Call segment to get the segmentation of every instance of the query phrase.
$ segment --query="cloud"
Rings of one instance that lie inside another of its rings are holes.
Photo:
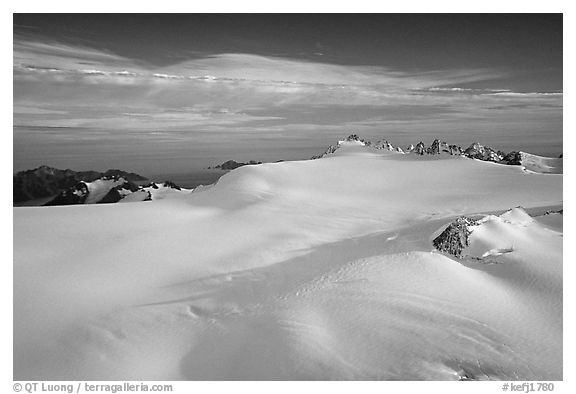
[[[491,95],[501,97],[524,98],[535,98],[556,97],[563,97],[563,92],[530,92],[526,93],[520,92],[503,91],[503,92],[490,93]]]
[[[376,66],[354,66],[244,54],[221,54],[185,61],[166,67],[158,67],[102,50],[54,43],[24,41],[16,38],[14,45],[14,106],[14,121],[16,125],[108,128],[116,130],[186,129],[192,132],[211,129],[226,130],[232,134],[245,127],[264,128],[273,126],[290,130],[303,124],[341,127],[349,119],[354,122],[374,125],[405,121],[482,119],[494,108],[499,107],[518,112],[530,110],[517,104],[530,100],[539,111],[561,112],[562,93],[519,93],[492,87],[506,76],[502,71],[482,68],[412,71]],[[467,84],[484,82],[490,85],[485,88],[467,88]],[[553,103],[557,106],[537,106],[541,102]]]

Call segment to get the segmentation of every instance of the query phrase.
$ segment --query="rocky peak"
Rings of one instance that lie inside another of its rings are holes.
[[[439,145],[439,148],[441,152],[451,153],[450,152],[449,147],[446,141],[441,141]]]
[[[437,139],[436,138],[428,149],[427,147],[426,153],[428,154],[437,155],[435,154],[440,154],[440,141]]]
[[[462,155],[462,149],[460,146],[454,145],[449,145],[448,147],[448,151],[450,154],[451,155]]]
[[[250,165],[262,164],[262,162],[251,160],[247,163],[239,162],[234,161],[236,160],[229,160],[221,164],[215,166],[214,169],[228,170],[232,170],[243,166]],[[212,167],[207,167],[210,168]]]
[[[414,153],[421,155],[425,155],[423,154],[426,153],[426,149],[424,144],[421,140],[416,146],[414,149]]]
[[[501,159],[500,163],[510,165],[521,165],[522,163],[522,156],[521,152],[517,151],[513,151],[503,156],[505,157]]]
[[[83,182],[78,182],[77,184],[65,190],[64,190],[53,199],[45,204],[47,206],[64,205],[83,204],[86,200],[88,196],[89,192],[87,185]]]
[[[480,224],[476,220],[463,216],[461,216],[449,224],[440,235],[433,240],[433,244],[436,249],[442,252],[448,253],[456,257],[460,258],[464,249],[469,246],[469,237],[472,232],[471,227]]]
[[[167,187],[172,188],[177,190],[181,190],[181,187],[172,181],[166,180],[163,184],[164,187]]]
[[[330,154],[333,154],[339,147],[339,145],[330,145],[322,154],[315,156],[314,156],[310,159],[319,159],[324,157]]]
[[[373,145],[374,148],[377,149],[386,149],[393,152],[394,148],[388,141],[384,139],[385,140],[380,140]]]
[[[344,141],[358,141],[363,143],[376,149],[384,149],[399,153],[414,153],[418,155],[433,155],[444,154],[463,156],[469,158],[509,165],[522,165],[522,152],[514,151],[507,154],[502,151],[493,149],[476,142],[472,144],[464,150],[459,145],[450,145],[446,142],[435,138],[431,145],[427,148],[421,140],[416,146],[411,144],[403,150],[399,147],[395,148],[385,139],[380,140],[373,144],[362,139],[357,134],[352,134]],[[321,158],[333,153],[340,147],[340,142],[339,145],[332,145],[322,154],[311,158],[313,159]]]
[[[499,151],[498,152],[493,149],[489,147],[486,147],[476,142],[467,147],[463,154],[467,157],[487,161],[500,162],[503,158],[503,152]]]

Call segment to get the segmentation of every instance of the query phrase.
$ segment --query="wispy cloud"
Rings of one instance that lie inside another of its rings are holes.
[[[516,92],[507,91],[501,92],[491,93],[491,95],[503,97],[522,98],[532,98],[555,97],[563,97],[563,92]]]
[[[228,130],[231,135],[243,127],[277,127],[289,130],[306,118],[307,124],[339,127],[346,123],[347,117],[358,124],[385,124],[391,122],[433,119],[457,120],[482,118],[495,108],[513,111],[529,111],[524,105],[527,99],[542,111],[561,111],[562,93],[556,92],[521,93],[494,86],[507,75],[502,71],[482,68],[442,70],[408,71],[374,66],[354,66],[244,54],[222,54],[186,61],[167,67],[156,67],[102,50],[65,45],[60,43],[31,42],[17,39],[14,44],[14,121],[16,125],[84,127],[123,129],[186,129],[190,131],[214,129]],[[483,82],[486,88],[466,87]],[[306,116],[296,113],[305,110],[310,109]]]

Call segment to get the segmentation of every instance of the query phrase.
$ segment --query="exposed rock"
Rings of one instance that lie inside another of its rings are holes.
[[[471,144],[468,148],[464,150],[464,155],[470,158],[483,159],[485,150],[484,146],[476,142]]]
[[[484,161],[500,162],[505,154],[503,151],[495,151],[488,147],[484,156]]]
[[[88,197],[89,191],[87,185],[83,182],[79,182],[74,186],[65,190],[64,190],[53,199],[45,204],[43,205],[47,206],[66,205],[83,204]]]
[[[35,169],[23,171],[19,172],[13,176],[13,195],[14,203],[22,202],[39,198],[54,196],[68,189],[73,188],[80,182],[90,182],[103,177],[123,177],[134,182],[148,179],[135,173],[129,173],[124,171],[111,169],[103,173],[95,171],[75,171],[68,169],[62,170],[43,165]]]
[[[233,160],[229,160],[227,161],[214,167],[214,168],[218,169],[227,170],[232,170],[242,166],[246,165],[246,163],[240,163]]]
[[[178,190],[182,190],[180,189],[182,188],[173,182],[168,180],[163,183],[164,188],[165,187],[169,187]]]
[[[116,189],[120,191],[123,190],[129,191],[130,192],[134,192],[141,189],[139,186],[132,182],[127,180],[125,180],[125,182],[121,185],[117,186]]]
[[[563,209],[559,209],[561,210],[550,210],[546,211],[544,215],[556,214],[560,214],[563,215]]]
[[[387,140],[380,140],[374,144],[373,147],[376,149],[385,149],[393,152],[394,148]]]
[[[486,147],[476,142],[472,144],[464,151],[464,155],[467,157],[481,160],[486,161],[498,162],[502,160],[503,157],[502,152],[497,152],[493,149],[489,147]]]
[[[440,141],[437,139],[435,139],[429,148],[426,149],[426,153],[428,154],[437,155],[435,154],[440,154]]]
[[[102,173],[101,177],[118,179],[120,178],[124,178],[125,180],[133,182],[138,181],[145,181],[149,179],[138,174],[124,171],[116,169],[110,169],[103,173]]]
[[[435,155],[440,154],[444,152],[446,153],[450,153],[450,149],[448,145],[445,141],[441,141],[437,139],[436,139],[432,142],[431,146],[426,149],[426,153],[428,154]]]
[[[522,156],[521,152],[516,151],[512,151],[504,156],[500,162],[501,164],[514,165],[521,165],[522,163]]]
[[[229,160],[212,168],[224,170],[231,170],[247,165],[251,165],[262,164],[262,162],[259,162],[252,160],[247,163],[237,162],[233,160]]]
[[[469,237],[471,233],[469,227],[478,225],[479,224],[476,220],[463,216],[450,223],[440,235],[433,240],[433,244],[436,249],[442,252],[448,253],[456,257],[461,258],[462,250],[469,246]]]
[[[115,203],[121,200],[128,195],[141,190],[139,186],[134,183],[116,175],[112,175],[108,176],[104,176],[95,180],[118,182],[122,182],[119,184],[111,187],[101,199],[97,201],[92,201],[95,203]],[[87,203],[86,202],[90,194],[88,186],[85,182],[80,182],[72,187],[62,191],[53,199],[44,205],[48,206],[63,205],[74,205]]]
[[[339,149],[339,145],[330,145],[322,154],[315,156],[314,156],[310,159],[317,159],[322,158],[330,154],[332,154],[337,150]]]
[[[373,146],[377,149],[381,149],[374,145],[369,141],[362,139],[357,135],[356,134],[352,134],[350,135],[344,139],[344,142],[356,142],[354,141],[360,142],[366,146]],[[340,142],[336,145],[330,145],[322,154],[314,156],[310,158],[312,160],[322,158],[335,152],[340,148],[340,143],[343,141],[338,141]]]
[[[448,152],[452,155],[462,155],[463,152],[462,151],[461,147],[456,145],[449,145],[448,148]]]
[[[523,158],[526,154],[517,151],[513,151],[507,154],[505,152],[488,147],[476,142],[472,144],[464,150],[459,145],[450,145],[446,142],[435,139],[428,149],[421,140],[416,146],[410,145],[403,150],[399,147],[395,149],[391,143],[384,139],[380,140],[373,144],[360,138],[355,133],[346,138],[346,141],[359,141],[376,149],[385,149],[402,153],[414,153],[420,155],[428,154],[431,155],[446,154],[462,156],[469,158],[501,164],[512,165],[521,165]],[[341,146],[339,145],[332,145],[322,154],[311,158],[314,159],[321,158],[333,153]]]
[[[440,151],[443,152],[448,153],[450,152],[449,147],[447,143],[448,142],[443,141],[441,142],[440,143]]]
[[[115,203],[119,201],[123,198],[123,196],[119,191],[117,188],[112,188],[101,200],[96,203]]]
[[[424,144],[421,140],[416,146],[414,149],[414,153],[421,155],[423,155],[426,151],[426,149]]]

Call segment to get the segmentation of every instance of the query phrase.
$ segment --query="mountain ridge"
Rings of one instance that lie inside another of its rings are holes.
[[[524,167],[524,169],[533,172],[554,174],[563,173],[562,154],[557,158],[549,158],[521,151],[514,150],[507,153],[503,151],[494,149],[491,147],[483,145],[478,142],[474,142],[464,149],[457,145],[447,143],[438,139],[434,139],[430,146],[426,146],[423,141],[418,142],[415,147],[412,143],[403,149],[399,145],[395,148],[388,140],[382,139],[374,143],[363,139],[355,134],[351,134],[343,140],[338,141],[337,145],[331,145],[321,154],[310,158],[313,160],[323,158],[336,152],[345,142],[357,142],[376,150],[386,150],[401,154],[413,154],[422,156],[429,155],[438,155],[445,154],[453,156],[458,156],[506,165],[516,165]]]

